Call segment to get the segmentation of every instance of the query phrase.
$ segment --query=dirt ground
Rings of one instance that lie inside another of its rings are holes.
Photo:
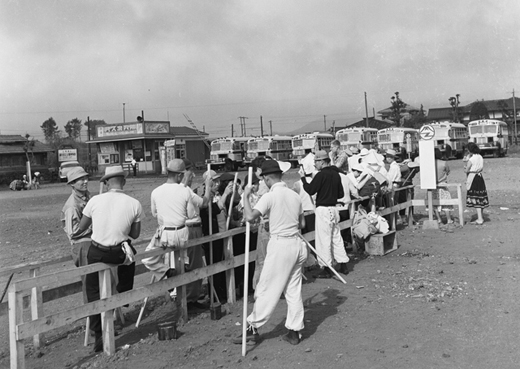
[[[141,326],[136,330],[134,325],[140,305],[139,301],[124,310],[128,323],[116,339],[117,353],[111,357],[91,353],[92,346],[83,347],[84,321],[47,333],[41,350],[35,352],[27,342],[26,363],[28,368],[280,368],[507,368],[517,368],[520,361],[518,334],[520,330],[520,307],[517,303],[520,253],[516,248],[519,236],[520,203],[519,178],[520,156],[512,152],[508,157],[497,159],[485,158],[485,177],[491,205],[485,212],[486,223],[482,226],[471,225],[443,227],[439,230],[423,230],[420,222],[426,218],[425,209],[417,209],[417,225],[398,229],[398,250],[381,257],[351,255],[350,272],[344,285],[336,280],[318,280],[308,273],[308,280],[303,286],[305,310],[305,326],[302,343],[293,347],[280,339],[284,333],[285,301],[281,299],[274,316],[260,331],[263,341],[256,346],[249,346],[246,357],[241,357],[241,346],[232,344],[231,339],[241,333],[242,301],[233,305],[224,305],[225,314],[221,320],[211,320],[208,312],[190,313],[190,320],[178,328],[178,339],[169,341],[158,341],[156,323],[170,320],[175,306],[159,295],[148,307]],[[69,247],[59,222],[60,210],[70,191],[64,184],[46,184],[41,190],[20,192],[0,190],[0,268],[31,261],[51,259],[68,254]],[[126,191],[141,201],[146,212],[139,250],[143,250],[146,239],[154,231],[155,221],[150,214],[150,192],[165,179],[156,177],[136,178],[129,177]],[[0,319],[0,368],[9,368],[8,320],[4,315]],[[450,183],[463,183],[462,161],[449,161],[451,169]],[[46,311],[77,303],[78,295],[43,306]],[[464,213],[466,223],[477,215],[470,210]],[[89,187],[94,194],[98,188],[98,181],[91,181]],[[297,177],[292,169],[286,180],[291,184]],[[135,284],[146,283],[150,277],[144,274]],[[0,293],[5,285],[5,278],[0,281]],[[419,190],[416,197],[425,195]],[[252,309],[252,296],[248,311]]]

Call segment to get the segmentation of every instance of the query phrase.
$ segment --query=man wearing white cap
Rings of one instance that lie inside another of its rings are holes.
[[[100,262],[119,265],[117,269],[118,281],[116,289],[119,293],[131,290],[133,287],[135,268],[133,256],[136,252],[131,243],[130,238],[135,239],[140,235],[143,212],[140,202],[123,192],[127,174],[120,165],[107,167],[104,176],[99,180],[107,186],[108,191],[90,199],[84,209],[78,232],[82,232],[92,226],[91,244],[88,254],[88,265]],[[91,273],[86,276],[86,289],[88,302],[100,300],[99,273]],[[94,352],[99,352],[103,350],[103,344],[101,330],[101,317],[99,313],[90,317],[90,328],[94,331],[95,337]]]
[[[325,266],[333,264],[333,259],[337,262],[341,273],[348,274],[347,264],[349,260],[344,247],[344,243],[339,231],[339,210],[337,206],[339,199],[344,197],[344,192],[338,168],[330,165],[330,159],[326,151],[321,150],[316,153],[314,158],[316,169],[320,171],[308,184],[303,169],[299,171],[305,191],[311,196],[316,194],[316,250],[319,255],[318,261],[322,269],[318,276],[320,278],[332,278],[332,272]]]
[[[90,198],[90,194],[88,187],[89,174],[82,167],[74,167],[69,170],[67,174],[67,184],[72,187],[72,193],[67,200],[62,210],[61,217],[63,228],[72,246],[72,255],[74,263],[77,267],[87,265],[87,257],[88,251],[91,241],[90,237],[92,232],[90,227],[79,233],[79,226],[83,210]]]
[[[388,149],[386,152],[385,161],[389,164],[389,168],[386,175],[388,183],[389,189],[398,188],[401,184],[401,170],[399,164],[395,161],[396,155],[396,151],[392,149]]]
[[[209,193],[211,186],[209,176],[206,180],[205,200],[198,196],[188,187],[182,183],[186,168],[182,159],[173,159],[168,162],[167,168],[168,174],[166,182],[152,191],[151,196],[151,214],[158,219],[158,227],[155,234],[146,249],[148,251],[158,248],[184,246],[188,240],[189,232],[186,222],[188,215],[188,207],[191,202],[198,207],[208,203]],[[176,275],[177,271],[166,264],[163,255],[159,255],[142,259],[143,264],[154,274],[157,280],[167,277],[172,277]],[[188,260],[182,260],[183,263],[188,264]]]

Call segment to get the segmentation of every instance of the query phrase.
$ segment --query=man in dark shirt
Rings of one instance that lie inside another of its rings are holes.
[[[338,199],[344,197],[344,192],[338,168],[330,165],[330,158],[326,151],[320,150],[315,155],[315,167],[319,171],[309,184],[301,167],[299,173],[303,183],[303,187],[308,194],[312,196],[316,193],[316,218],[315,222],[316,242],[316,250],[319,255],[318,261],[322,269],[317,278],[331,278],[333,274],[325,265],[332,265],[334,259],[338,264],[338,271],[344,274],[348,274],[347,264],[349,260],[344,247],[344,243],[340,233],[339,224],[339,208],[336,207]]]

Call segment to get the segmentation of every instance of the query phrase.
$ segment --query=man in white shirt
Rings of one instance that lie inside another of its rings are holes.
[[[135,262],[131,263],[128,256],[129,252],[137,253],[131,244],[130,238],[135,239],[140,235],[143,212],[140,202],[123,192],[123,188],[126,182],[126,174],[121,166],[106,167],[105,175],[100,179],[108,188],[108,192],[92,197],[86,205],[79,225],[78,234],[82,233],[92,225],[91,245],[87,256],[88,264],[100,262],[119,265],[117,269],[118,277],[117,292],[130,291],[133,287],[135,268]],[[86,276],[86,288],[87,298],[89,302],[100,300],[99,273],[91,273]],[[90,329],[94,331],[95,337],[94,352],[99,352],[103,350],[100,313],[90,317]]]
[[[189,232],[186,222],[188,218],[188,207],[191,202],[198,207],[202,206],[204,202],[208,203],[209,193],[211,186],[211,177],[206,178],[206,191],[205,200],[196,195],[191,189],[182,183],[186,168],[182,159],[173,159],[167,164],[168,177],[166,182],[152,191],[151,196],[151,214],[158,219],[158,227],[155,234],[146,249],[148,251],[159,248],[184,246],[188,240]],[[165,263],[163,254],[142,259],[143,264],[154,274],[157,280],[167,277],[173,277],[179,272]],[[188,258],[180,261],[188,265]]]
[[[263,195],[252,210],[249,200],[251,187],[247,186],[245,190],[244,205],[244,215],[247,221],[253,221],[263,215],[269,214],[270,224],[270,237],[266,258],[255,293],[255,302],[252,313],[247,317],[248,327],[246,341],[257,344],[260,338],[257,329],[266,323],[270,318],[280,299],[280,295],[284,292],[287,305],[287,316],[285,325],[289,332],[283,336],[284,340],[295,346],[300,342],[300,332],[304,327],[304,309],[301,291],[302,279],[302,267],[307,258],[307,247],[299,237],[300,230],[304,225],[303,211],[300,197],[295,192],[288,188],[282,180],[282,171],[277,161],[273,160],[266,160],[262,165],[262,174],[267,185],[271,189],[268,193]],[[233,342],[238,344],[242,342],[241,337],[237,337]]]

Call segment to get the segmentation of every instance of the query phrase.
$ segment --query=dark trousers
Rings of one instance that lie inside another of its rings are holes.
[[[125,259],[125,254],[120,246],[110,250],[103,250],[92,244],[89,250],[87,258],[89,265],[100,262],[111,264],[122,264]],[[118,281],[116,288],[117,292],[121,293],[133,289],[135,270],[135,263],[128,265],[119,265],[117,269]],[[88,302],[96,301],[100,299],[99,274],[98,272],[86,275],[86,290]],[[101,337],[101,314],[96,314],[91,316],[90,317],[90,329],[95,332],[96,338]]]

